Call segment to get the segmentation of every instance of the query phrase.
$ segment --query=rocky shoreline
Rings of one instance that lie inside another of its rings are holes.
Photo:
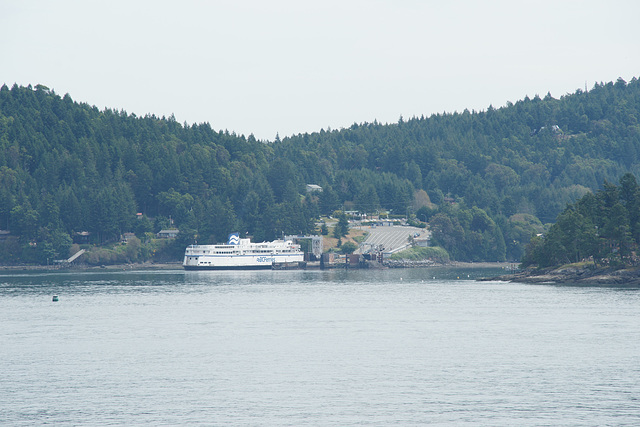
[[[486,278],[482,280],[499,280],[511,282],[549,284],[568,284],[592,286],[640,286],[640,268],[623,269],[597,268],[591,265],[584,267],[563,267],[552,269],[528,269],[514,273],[490,278]]]

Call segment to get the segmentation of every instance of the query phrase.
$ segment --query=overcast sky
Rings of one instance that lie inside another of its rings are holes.
[[[311,2],[290,0],[178,1],[0,0],[0,84],[44,84],[62,95],[68,92],[75,101],[122,110],[139,115],[175,116],[178,121],[190,123],[210,122],[211,127],[270,140],[292,134],[347,127],[356,122],[396,122],[402,114],[403,118],[469,109],[481,110],[549,92],[556,98],[593,84],[640,76],[640,2],[633,0],[564,1],[558,0],[512,1],[324,0]]]

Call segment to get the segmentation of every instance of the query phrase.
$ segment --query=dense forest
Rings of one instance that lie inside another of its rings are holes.
[[[637,265],[639,260],[636,254],[640,239],[640,188],[634,175],[627,173],[621,178],[618,186],[605,181],[604,188],[595,193],[588,193],[576,202],[567,206],[544,236],[534,236],[529,244],[522,262],[523,266],[547,267],[592,260],[595,266],[606,265],[616,267]]]
[[[459,260],[520,260],[532,236],[541,232],[571,203],[630,172],[637,175],[640,168],[640,82],[635,78],[628,83],[620,79],[555,99],[551,96],[528,98],[480,112],[468,111],[402,119],[393,124],[365,123],[338,130],[326,130],[267,141],[214,129],[208,124],[179,124],[173,117],[137,116],[124,111],[102,110],[57,94],[43,85],[0,87],[0,230],[8,230],[11,237],[0,240],[0,263],[35,262],[67,257],[74,234],[88,230],[93,245],[117,241],[124,232],[135,232],[140,239],[172,224],[181,230],[176,245],[223,241],[230,231],[240,231],[260,242],[286,234],[314,232],[316,218],[341,210],[409,216],[416,221],[429,221],[434,243],[447,250],[451,258]],[[318,184],[324,189],[319,193],[306,193],[306,184]]]

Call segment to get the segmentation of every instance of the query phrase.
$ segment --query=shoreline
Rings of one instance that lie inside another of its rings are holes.
[[[510,282],[532,284],[559,284],[593,286],[640,286],[640,268],[614,269],[601,267],[599,268],[564,266],[564,267],[536,270],[530,269],[510,274],[482,279],[487,281],[492,280],[496,280]]]
[[[453,261],[442,266],[447,266],[459,268],[496,268],[509,269],[513,270],[518,268],[519,263],[511,262],[466,262]]]
[[[94,266],[86,265],[75,265],[58,267],[54,265],[45,266],[37,265],[9,265],[0,266],[0,272],[19,271],[36,271],[59,272],[66,272],[99,271],[104,270],[108,271],[123,270],[172,270],[176,269],[183,270],[182,262],[175,262],[157,263],[146,262],[142,263],[120,264]]]
[[[149,262],[125,264],[120,264],[93,266],[83,264],[67,266],[59,266],[51,265],[47,266],[33,265],[8,265],[0,266],[0,272],[33,271],[60,272],[107,271],[159,270],[183,270],[182,261],[158,263]],[[401,268],[414,268],[418,267],[429,268],[458,268],[462,269],[481,268],[498,268],[506,270],[513,270],[517,264],[505,262],[463,262],[453,261],[445,263],[420,266],[415,266],[398,267]]]

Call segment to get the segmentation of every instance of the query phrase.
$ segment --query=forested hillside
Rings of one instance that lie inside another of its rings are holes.
[[[139,235],[171,226],[170,219],[181,231],[184,242],[192,243],[194,239],[204,242],[224,240],[229,232],[238,229],[254,234],[257,239],[271,239],[283,232],[309,232],[313,214],[305,210],[296,190],[274,193],[269,182],[273,152],[271,146],[226,132],[214,132],[208,124],[181,125],[172,118],[140,117],[117,111],[105,110],[74,102],[69,95],[60,97],[43,86],[3,88],[0,89],[0,227],[19,237],[25,252],[13,256],[42,261],[44,257],[65,257],[73,232],[90,231],[93,244],[116,240],[123,232],[134,231]],[[142,219],[135,218],[138,212],[144,214]]]
[[[210,124],[180,124],[174,118],[140,117],[122,111],[104,110],[56,94],[44,86],[0,87],[0,227],[18,238],[0,241],[0,262],[38,262],[66,255],[74,232],[89,231],[94,244],[116,240],[130,230],[140,236],[169,226],[170,218],[181,231],[179,243],[223,241],[231,230],[250,234],[257,240],[272,239],[286,233],[312,233],[316,216],[340,209],[357,210],[370,213],[386,210],[430,222],[435,242],[445,248],[455,260],[519,260],[532,234],[542,230],[542,223],[551,223],[567,204],[629,172],[637,174],[640,164],[640,83],[635,80],[596,85],[587,92],[580,91],[560,98],[527,98],[501,108],[401,120],[395,124],[363,123],[346,129],[303,134],[268,143],[211,128]],[[319,184],[325,190],[317,195],[306,195],[305,184]],[[432,203],[416,203],[416,190],[426,190]]]

